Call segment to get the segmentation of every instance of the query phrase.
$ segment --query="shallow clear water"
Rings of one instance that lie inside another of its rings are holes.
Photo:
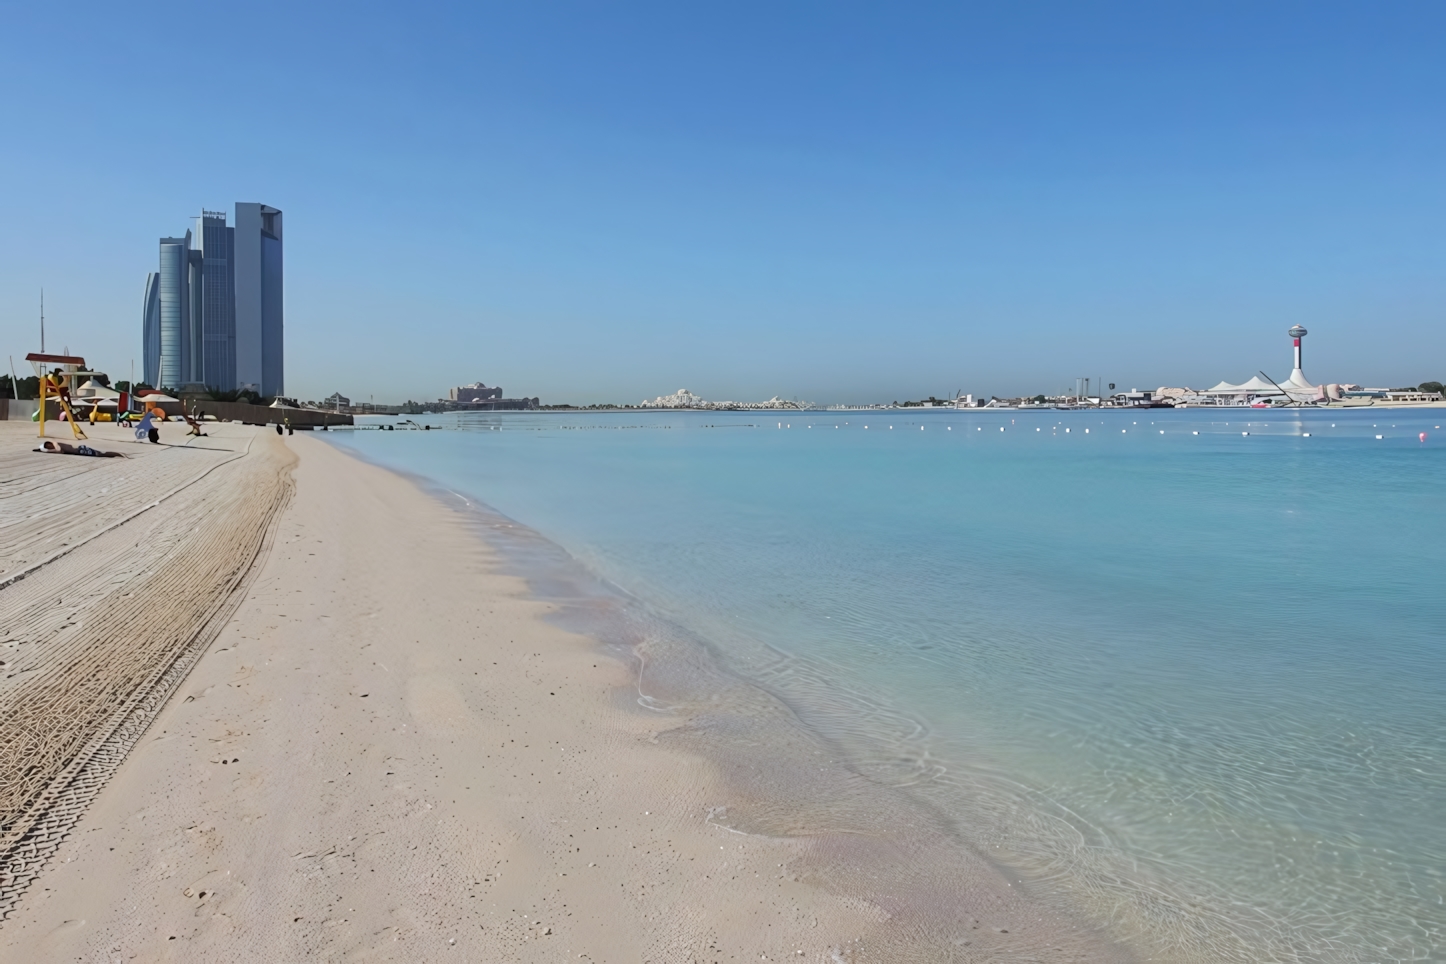
[[[1034,881],[1042,881],[1154,957],[1209,960],[1438,960],[1446,951],[1446,429],[1446,412],[959,412],[515,414],[432,418],[455,431],[330,434],[375,461],[429,477],[539,531],[592,569],[708,643],[735,670],[781,696],[804,721],[842,746],[862,769],[938,805],[965,839]]]

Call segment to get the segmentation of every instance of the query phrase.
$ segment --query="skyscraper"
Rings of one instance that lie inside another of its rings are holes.
[[[160,348],[160,313],[159,286],[160,276],[158,272],[150,272],[147,277],[143,306],[143,372],[142,377],[145,384],[155,386],[159,384]]]
[[[184,237],[160,238],[159,279],[159,353],[158,376],[160,386],[175,389],[189,379],[190,374],[188,337],[190,326],[189,257],[191,236],[189,230]]]
[[[235,282],[236,382],[238,387],[249,387],[263,395],[276,395],[284,393],[282,211],[263,204],[238,202],[236,206],[235,249]]]
[[[169,389],[200,385],[219,391],[249,389],[268,396],[282,393],[284,384],[281,211],[256,203],[237,203],[234,228],[227,226],[225,212],[202,211],[193,228],[182,237],[160,239],[160,271],[148,275],[143,310],[143,370],[146,383]]]
[[[225,212],[203,212],[197,220],[197,236],[201,244],[201,284],[200,299],[202,310],[200,365],[192,380],[202,382],[209,387],[227,386],[224,391],[236,387],[235,343],[234,268],[233,256],[234,228],[227,227]]]

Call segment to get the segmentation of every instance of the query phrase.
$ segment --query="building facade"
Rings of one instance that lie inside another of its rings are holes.
[[[236,349],[235,375],[236,387],[250,389],[264,396],[284,394],[283,239],[282,211],[263,204],[238,202],[235,207],[235,315]]]
[[[258,203],[237,203],[234,225],[228,227],[226,212],[203,211],[185,236],[160,239],[159,271],[148,275],[143,306],[143,370],[146,383],[166,389],[201,388],[219,391],[249,389],[267,397],[284,394],[284,341],[281,227],[281,211]]]
[[[503,390],[499,387],[488,388],[483,382],[472,383],[472,384],[453,388],[449,390],[449,400],[461,403],[470,403],[503,398]]]
[[[234,260],[232,256],[235,229],[227,226],[225,212],[204,212],[198,221],[196,233],[200,242],[199,261],[201,266],[198,293],[201,310],[200,341],[197,360],[198,365],[191,380],[211,387],[228,386],[224,390],[230,390],[236,384],[235,363]]]
[[[147,277],[143,306],[143,327],[142,378],[146,385],[156,386],[159,382],[160,339],[159,272],[150,272]]]
[[[160,238],[159,255],[158,309],[159,313],[159,355],[157,369],[158,384],[177,389],[189,376],[187,335],[190,321],[189,268],[190,231],[183,237]]]

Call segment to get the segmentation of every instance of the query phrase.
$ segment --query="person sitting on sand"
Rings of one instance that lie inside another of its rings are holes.
[[[129,458],[124,454],[119,452],[101,451],[84,444],[77,445],[51,440],[45,440],[35,451],[96,457],[113,458]]]
[[[135,434],[136,440],[148,439],[151,443],[159,444],[159,430],[153,426],[153,410],[149,406],[136,426]]]

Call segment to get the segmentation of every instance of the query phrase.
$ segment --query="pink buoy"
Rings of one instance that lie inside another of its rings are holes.
[[[1424,443],[1427,438],[1427,433],[1422,431],[1419,435],[1420,442]]]

